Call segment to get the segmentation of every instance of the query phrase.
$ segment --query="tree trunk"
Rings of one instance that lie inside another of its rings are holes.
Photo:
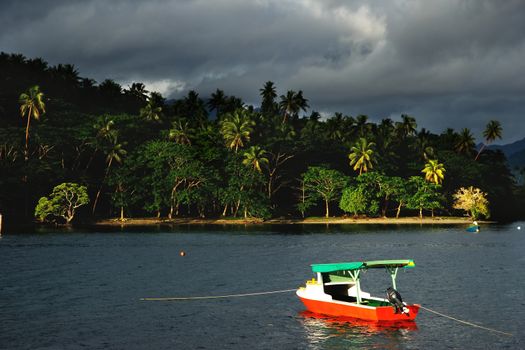
[[[399,218],[400,212],[403,202],[401,201],[400,200],[397,210],[396,215],[396,219]]]
[[[120,221],[124,221],[124,208],[122,205],[120,208]]]
[[[483,143],[482,146],[478,152],[475,158],[475,162],[476,160],[477,162],[478,158],[484,149],[485,147],[485,143]]]
[[[103,186],[103,184],[109,172],[112,162],[113,158],[110,158],[110,160],[104,176],[100,187],[97,193],[92,210],[92,214],[94,215],[99,197]]]
[[[237,213],[240,207],[240,203],[241,201],[240,198],[237,202],[233,215],[235,218],[237,215]]]
[[[325,200],[325,204],[326,212],[325,217],[328,218],[329,216],[329,204],[328,200]]]
[[[432,207],[431,212],[431,217],[434,218],[434,210]]]
[[[421,206],[419,210],[419,216],[421,220],[423,217],[422,210]]]
[[[268,194],[268,199],[271,200],[272,183],[273,177],[271,173],[269,174],[268,187],[267,185]]]
[[[31,117],[32,111],[32,107],[30,107],[29,110],[27,118],[28,119],[27,121],[25,143],[24,157],[27,162],[28,159],[28,155],[29,155],[28,151],[28,147],[29,131]]]
[[[225,217],[227,212],[228,206],[228,204],[226,204],[223,211],[222,216]]]

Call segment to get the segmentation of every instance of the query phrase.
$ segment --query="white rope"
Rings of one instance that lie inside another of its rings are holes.
[[[242,297],[262,295],[271,294],[283,293],[295,291],[298,289],[296,288],[294,289],[281,290],[262,292],[249,293],[239,294],[221,295],[213,296],[206,296],[184,297],[175,297],[153,298],[141,298],[140,301],[174,301],[193,300],[212,299],[227,298]]]
[[[212,299],[227,298],[231,298],[253,296],[273,294],[282,293],[292,292],[298,290],[295,288],[293,289],[280,290],[261,292],[223,295],[209,296],[180,297],[164,297],[142,298],[139,300],[144,301],[178,301],[197,300]],[[420,308],[435,314],[458,322],[464,324],[474,327],[497,333],[509,336],[513,336],[512,334],[494,329],[482,326],[466,321],[455,318],[436,311],[420,305]]]
[[[478,328],[486,330],[505,335],[510,336],[514,336],[510,333],[509,333],[490,328],[482,326],[466,321],[455,318],[451,316],[446,315],[433,310],[422,306],[419,307],[434,314],[435,314],[467,325]]]

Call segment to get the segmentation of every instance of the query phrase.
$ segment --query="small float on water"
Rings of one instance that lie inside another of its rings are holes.
[[[480,227],[477,222],[478,221],[474,221],[466,230],[468,232],[478,232],[480,231]]]
[[[351,317],[371,321],[414,321],[420,308],[419,304],[408,304],[402,301],[401,295],[396,291],[396,276],[399,268],[413,268],[415,264],[413,260],[381,260],[381,261],[347,262],[324,264],[311,264],[312,270],[318,277],[307,281],[305,287],[301,287],[295,292],[307,309],[312,312],[325,315]],[[387,298],[372,297],[369,293],[362,291],[360,287],[360,281],[361,273],[366,270],[384,268],[389,272],[393,284],[387,291]]]

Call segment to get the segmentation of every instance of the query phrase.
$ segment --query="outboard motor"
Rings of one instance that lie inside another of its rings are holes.
[[[386,292],[387,298],[390,303],[394,306],[395,311],[396,315],[397,313],[408,314],[410,310],[406,307],[405,307],[401,297],[400,293],[391,287],[389,287]]]

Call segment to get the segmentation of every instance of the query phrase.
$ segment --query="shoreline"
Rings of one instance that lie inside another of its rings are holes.
[[[425,217],[421,219],[417,217],[385,218],[347,218],[339,217],[323,218],[319,217],[300,219],[273,219],[265,220],[253,218],[246,219],[242,218],[213,219],[199,218],[176,218],[172,219],[162,218],[148,218],[128,218],[121,222],[119,218],[99,220],[94,223],[95,226],[144,226],[167,225],[297,225],[320,224],[401,224],[405,225],[426,224],[462,224],[467,225],[472,224],[472,219],[461,217]],[[495,223],[491,221],[477,221],[480,223]]]

